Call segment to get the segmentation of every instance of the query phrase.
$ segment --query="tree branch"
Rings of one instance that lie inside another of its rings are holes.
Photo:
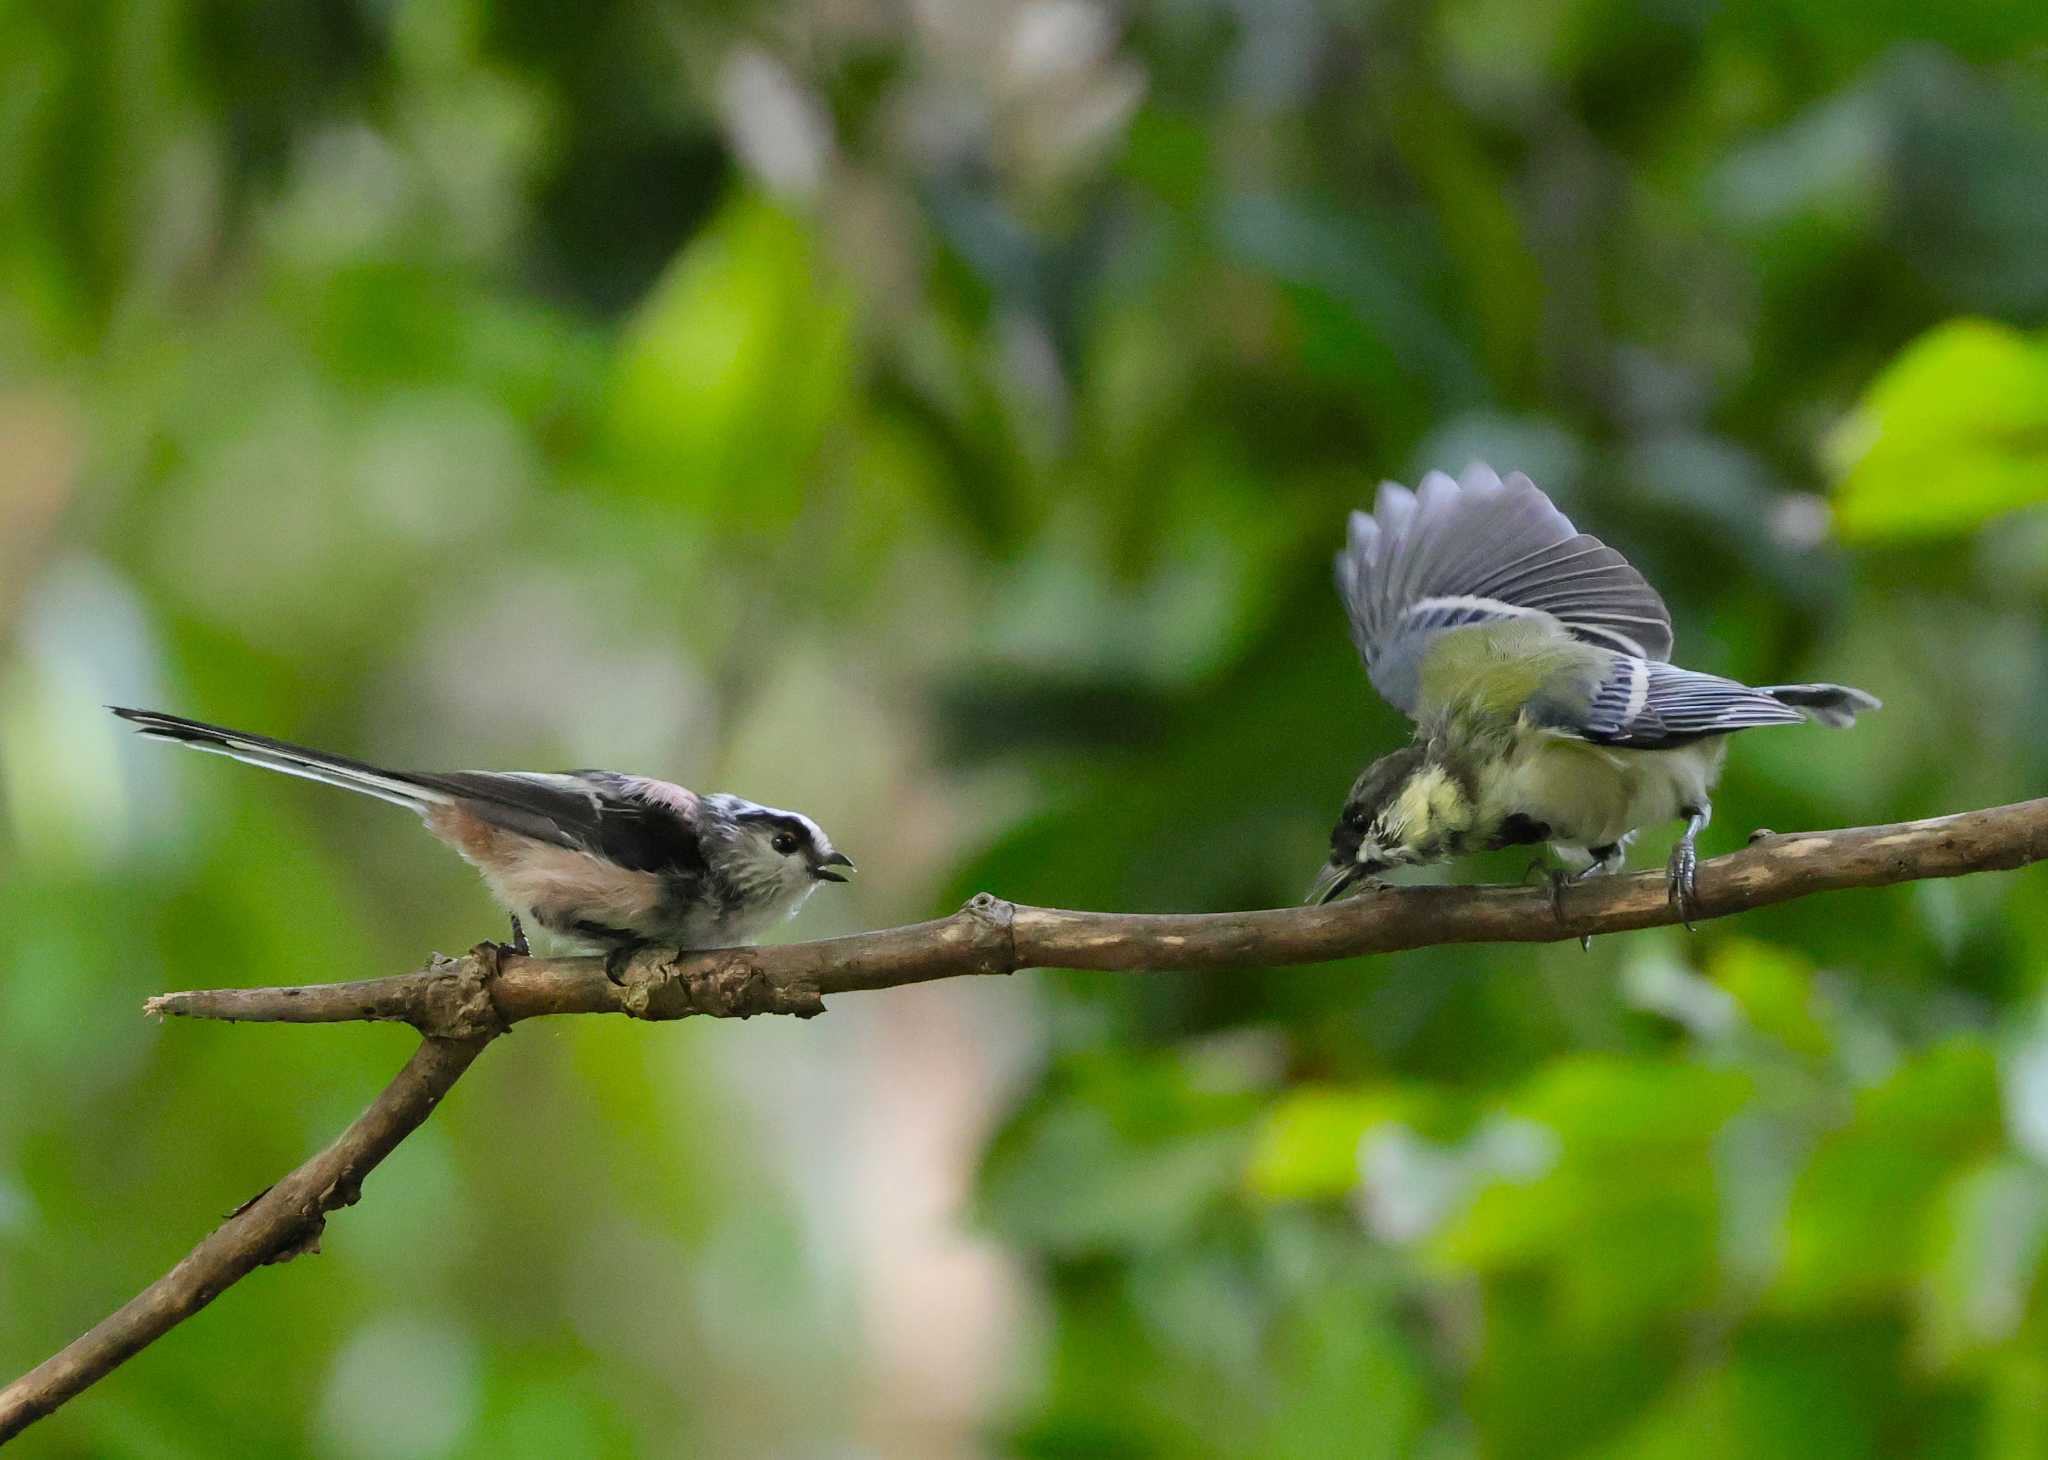
[[[1388,889],[1326,906],[1215,914],[1117,914],[1036,908],[979,895],[950,918],[843,938],[773,947],[698,951],[646,950],[629,960],[614,983],[601,959],[521,959],[484,947],[410,974],[338,984],[171,993],[147,1001],[149,1014],[271,1022],[401,1021],[426,1036],[399,1076],[335,1143],[238,1211],[166,1275],[67,1348],[0,1392],[0,1443],[90,1385],[258,1266],[316,1249],[326,1213],[356,1201],[364,1176],[422,1121],[491,1040],[520,1020],[546,1015],[615,1012],[652,1019],[822,1013],[825,995],[1036,967],[1106,970],[1210,971],[1308,963],[1447,943],[1554,941],[1676,923],[1661,872],[1576,884],[1554,911],[1548,888],[1447,886]],[[1759,831],[1746,849],[1699,864],[1697,918],[1719,917],[1825,891],[2009,869],[2048,859],[2048,798],[1923,821],[1783,836]]]
[[[364,1177],[422,1122],[490,1040],[487,1035],[461,1040],[432,1037],[424,1040],[395,1079],[332,1145],[236,1211],[169,1272],[64,1349],[0,1391],[0,1444],[112,1371],[259,1266],[317,1250],[327,1213],[357,1201]]]
[[[1385,889],[1324,906],[1209,914],[1120,914],[1038,908],[978,895],[950,918],[834,939],[787,945],[694,951],[644,949],[611,981],[600,958],[508,959],[489,989],[496,1015],[508,1024],[543,1015],[616,1012],[658,1021],[696,1015],[817,1014],[826,995],[1034,967],[1116,971],[1210,971],[1299,964],[1462,942],[1547,942],[1676,923],[1662,872],[1596,879],[1564,890],[1560,920],[1545,886],[1437,886]],[[2007,869],[2048,858],[2048,798],[1917,822],[1787,835],[1758,832],[1746,849],[1699,864],[1697,920],[1720,917],[1820,892]],[[446,970],[434,970],[341,984],[180,992],[150,999],[152,1015],[302,1023],[395,1018],[430,1032],[448,1032],[449,1010],[468,996]]]

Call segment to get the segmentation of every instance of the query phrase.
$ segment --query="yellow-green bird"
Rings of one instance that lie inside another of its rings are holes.
[[[1640,828],[1679,819],[1685,828],[1668,861],[1671,904],[1688,921],[1695,910],[1695,841],[1711,815],[1710,797],[1732,731],[1811,719],[1840,728],[1880,702],[1865,692],[1838,684],[1749,685],[1671,665],[1672,626],[1662,598],[1619,553],[1575,527],[1527,477],[1472,465],[1457,479],[1431,472],[1414,491],[1383,482],[1371,513],[1352,513],[1347,545],[1336,557],[1336,582],[1371,683],[1416,723],[1415,741],[1369,765],[1352,786],[1310,900],[1327,903],[1389,868],[1439,862],[1469,851],[1545,842],[1582,877],[1618,869]]]

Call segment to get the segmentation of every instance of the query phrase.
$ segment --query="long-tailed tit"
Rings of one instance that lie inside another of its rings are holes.
[[[618,953],[649,942],[697,949],[751,942],[763,929],[796,911],[820,882],[843,882],[852,863],[810,818],[724,794],[698,794],[666,781],[608,771],[419,773],[394,771],[256,735],[157,712],[110,707],[144,734],[378,798],[417,812],[429,831],[477,868],[493,896],[512,914],[515,951],[527,951],[520,918],[529,917],[567,949]]]

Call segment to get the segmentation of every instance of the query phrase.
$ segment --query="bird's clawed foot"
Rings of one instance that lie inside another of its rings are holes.
[[[1560,928],[1567,926],[1563,903],[1563,895],[1566,887],[1590,874],[1590,870],[1577,874],[1571,874],[1549,865],[1540,858],[1531,861],[1523,875],[1522,881],[1526,883],[1532,873],[1541,873],[1547,883],[1553,918]],[[1580,935],[1581,951],[1590,951],[1591,933]]]
[[[1686,819],[1686,826],[1671,854],[1668,865],[1668,904],[1689,931],[1696,931],[1693,920],[1700,912],[1696,879],[1697,857],[1695,843],[1698,835],[1709,823],[1712,808],[1705,803],[1681,807],[1681,815]]]
[[[1533,874],[1540,874],[1547,884],[1554,920],[1562,927],[1565,922],[1563,907],[1563,891],[1572,879],[1564,872],[1550,865],[1541,858],[1531,859],[1520,880],[1526,884]]]
[[[650,944],[643,942],[632,942],[615,946],[605,955],[605,968],[607,977],[614,985],[623,986],[625,982],[625,972],[632,958]]]
[[[1693,919],[1699,911],[1696,876],[1697,854],[1691,839],[1683,839],[1673,848],[1668,865],[1667,903],[1689,931],[1696,931]]]
[[[523,958],[531,956],[531,949],[520,918],[515,914],[510,917],[512,938],[510,942],[486,941],[478,945],[479,949],[487,951],[495,962],[514,956]]]
[[[513,913],[510,917],[512,937],[509,947],[511,951],[523,957],[530,956],[530,947],[520,918]]]

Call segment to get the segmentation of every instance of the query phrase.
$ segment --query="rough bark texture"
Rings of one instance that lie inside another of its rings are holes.
[[[774,947],[701,951],[645,950],[610,978],[601,959],[521,959],[489,944],[410,974],[338,984],[171,993],[147,1001],[148,1014],[269,1022],[400,1021],[419,1029],[424,1040],[397,1078],[335,1143],[240,1209],[166,1275],[48,1361],[0,1391],[0,1443],[77,1394],[259,1266],[316,1250],[326,1214],[357,1200],[364,1177],[421,1122],[492,1039],[520,1020],[547,1015],[614,1012],[651,1020],[821,1013],[825,995],[1036,967],[1118,971],[1213,971],[1302,964],[1446,943],[1555,941],[1677,922],[1660,872],[1576,884],[1555,908],[1547,887],[1449,886],[1376,891],[1330,905],[1218,914],[1115,914],[1030,907],[980,894],[949,918],[849,937]],[[2048,858],[2048,798],[1917,822],[1782,836],[1760,831],[1746,849],[1699,864],[1697,919],[1719,917],[1819,892],[2014,868]]]
[[[327,1213],[357,1201],[364,1177],[430,1115],[437,1103],[488,1043],[488,1035],[463,1040],[425,1039],[396,1078],[332,1145],[240,1208],[166,1274],[75,1341],[0,1392],[0,1444],[59,1406],[203,1307],[257,1267],[317,1250]]]

